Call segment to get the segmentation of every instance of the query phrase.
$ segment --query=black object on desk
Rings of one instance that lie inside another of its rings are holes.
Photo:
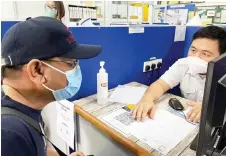
[[[169,103],[170,107],[171,107],[175,110],[179,111],[183,111],[184,109],[183,105],[181,103],[178,99],[174,98],[171,98],[168,103]]]

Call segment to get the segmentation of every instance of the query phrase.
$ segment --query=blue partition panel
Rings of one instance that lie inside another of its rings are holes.
[[[2,39],[6,31],[12,26],[17,23],[19,22],[15,21],[9,21],[7,22],[1,22],[1,39]]]
[[[152,73],[145,74],[142,72],[143,66],[143,62],[149,60],[149,58],[154,56],[158,58],[163,58],[163,63],[164,65],[160,73],[164,72],[165,70],[179,58],[183,57],[184,42],[178,42],[174,43],[174,37],[175,27],[145,27],[145,33],[141,34],[128,34],[128,28],[101,27],[102,28],[71,28],[71,30],[75,36],[78,43],[97,44],[102,45],[103,49],[102,53],[97,57],[93,59],[85,60],[81,60],[81,67],[83,74],[83,82],[82,87],[80,93],[81,96],[86,96],[92,94],[96,92],[96,75],[99,69],[99,61],[105,61],[106,65],[105,67],[109,75],[109,88],[115,87],[120,84],[124,84],[132,81],[136,81],[144,84],[148,84],[148,77],[152,76],[151,83],[156,79],[158,75],[156,72],[152,74]]]

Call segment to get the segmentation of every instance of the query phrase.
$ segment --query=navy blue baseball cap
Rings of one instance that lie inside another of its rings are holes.
[[[101,46],[95,45],[90,45],[78,44],[75,39],[71,31],[61,22],[53,18],[47,17],[35,17],[37,18],[32,18],[22,22],[20,22],[11,27],[6,33],[3,38],[1,48],[2,54],[2,58],[7,66],[16,66],[25,64],[29,62],[30,60],[35,59],[46,60],[50,58],[57,57],[61,57],[73,59],[86,59],[94,57],[98,55],[101,51]]]

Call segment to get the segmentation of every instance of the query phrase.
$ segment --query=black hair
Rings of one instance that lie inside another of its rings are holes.
[[[16,66],[2,65],[1,68],[1,84],[3,84],[3,79],[8,76],[7,75],[6,72],[7,74],[7,70],[14,70],[14,73],[16,71],[20,71],[22,69],[22,65]]]
[[[222,28],[217,26],[211,25],[213,26],[209,26],[202,28],[196,32],[193,36],[193,37],[192,41],[196,39],[205,38],[211,39],[214,40],[218,40],[219,44],[219,47],[220,55],[226,52],[226,31]]]

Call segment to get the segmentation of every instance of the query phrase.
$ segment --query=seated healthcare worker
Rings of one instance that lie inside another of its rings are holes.
[[[41,110],[48,104],[56,100],[61,100],[70,98],[76,94],[80,88],[82,77],[81,71],[79,65],[78,59],[87,59],[97,56],[101,51],[101,46],[87,45],[83,45],[77,44],[71,32],[59,21],[55,19],[47,17],[37,17],[16,24],[9,29],[4,36],[2,42],[2,59],[6,62],[2,67],[2,87],[3,89],[1,101],[1,108],[8,107],[15,109],[31,117],[38,122],[42,124]],[[52,152],[47,149],[44,139],[36,130],[23,120],[13,115],[2,115],[1,122],[1,152],[2,156],[50,156],[50,153],[57,156],[57,153]],[[83,155],[81,152],[71,154],[71,156],[79,155]]]
[[[180,59],[173,64],[166,73],[162,75],[159,80],[150,85],[146,92],[142,98],[131,112],[133,117],[138,121],[143,121],[147,114],[150,118],[154,118],[155,108],[154,101],[161,97],[162,95],[170,89],[180,84],[180,89],[183,97],[192,101],[194,101],[187,105],[192,109],[188,112],[187,117],[191,122],[199,122],[200,120],[201,110],[207,71],[208,62],[212,60],[222,54],[226,52],[226,33],[224,29],[216,26],[210,26],[199,29],[193,36],[193,39],[188,53],[188,57]]]
[[[62,21],[62,19],[65,15],[65,10],[64,6],[63,1],[47,1],[45,5],[45,12],[46,16],[54,18],[60,21]]]

